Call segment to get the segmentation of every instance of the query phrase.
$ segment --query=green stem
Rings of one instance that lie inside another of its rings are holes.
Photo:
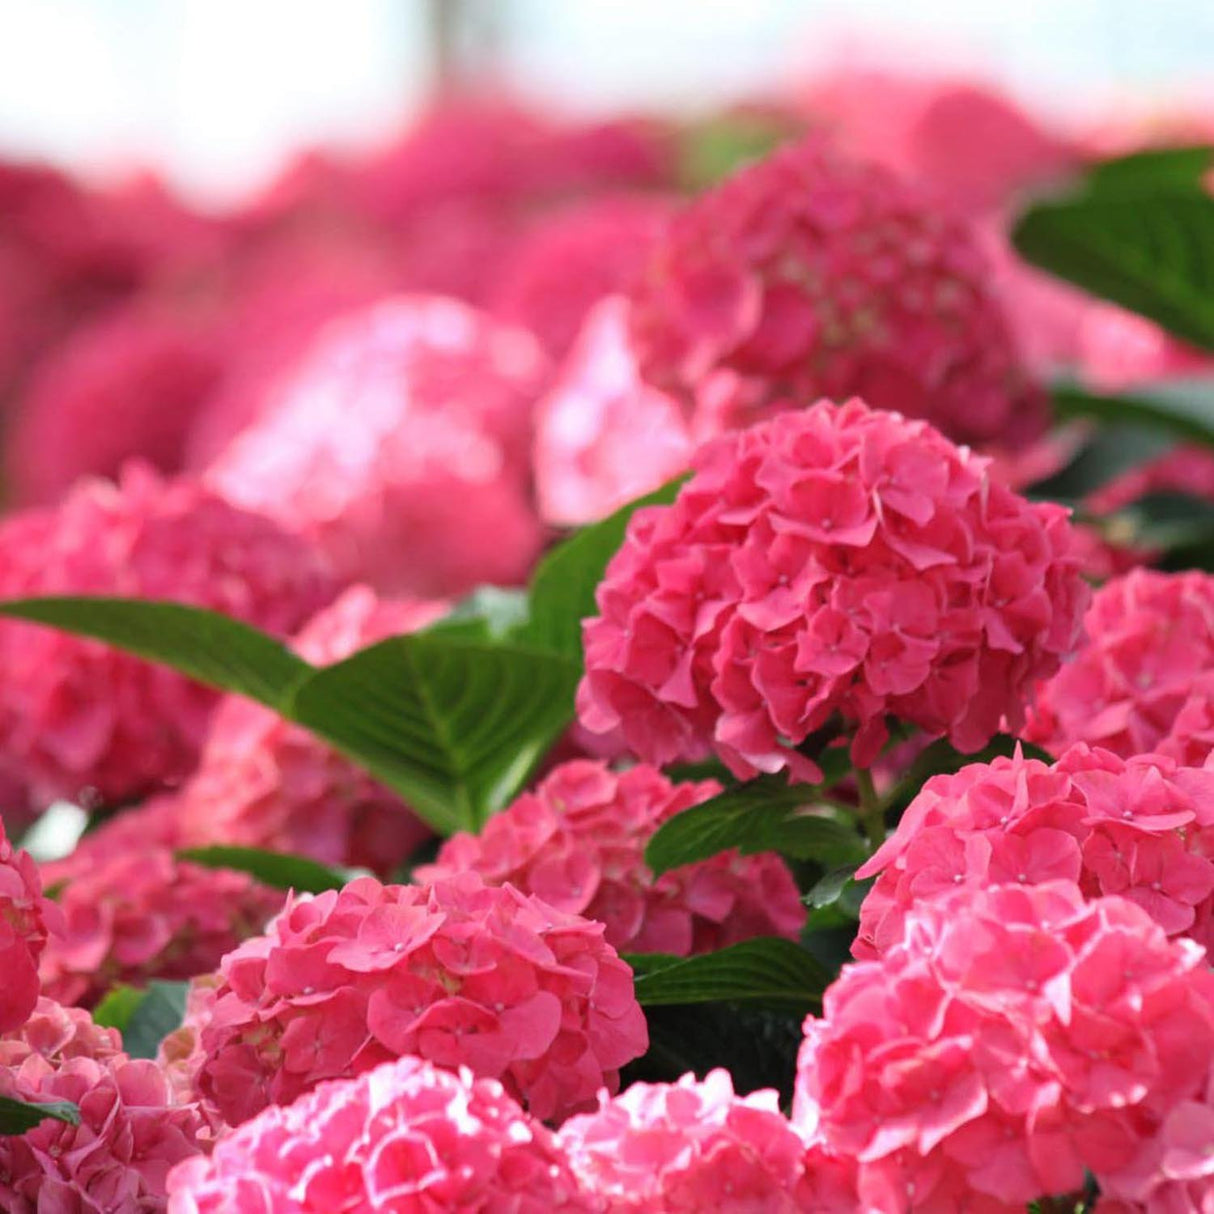
[[[876,791],[872,776],[868,769],[857,769],[855,774],[859,798],[860,821],[871,846],[874,851],[885,841],[884,806]]]

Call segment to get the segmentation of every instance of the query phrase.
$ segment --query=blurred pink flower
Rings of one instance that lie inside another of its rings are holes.
[[[49,929],[60,930],[62,922],[60,911],[54,902],[43,895],[43,888],[37,865],[27,852],[14,849],[6,836],[3,822],[0,818],[0,974],[4,975],[0,989],[0,1034],[20,1028],[33,1010],[39,995],[38,963],[47,943]]]

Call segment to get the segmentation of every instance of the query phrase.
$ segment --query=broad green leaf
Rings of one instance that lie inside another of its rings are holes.
[[[628,522],[637,509],[673,502],[685,478],[679,477],[621,508],[604,520],[580,530],[548,554],[539,564],[530,585],[530,618],[514,635],[520,643],[562,654],[580,664],[582,657],[581,623],[584,619],[596,614],[595,592],[611,559],[622,544]]]
[[[1115,193],[1123,195],[1133,191],[1146,192],[1187,188],[1195,191],[1204,189],[1204,177],[1214,165],[1214,146],[1204,144],[1184,146],[1145,149],[1101,162],[1089,168],[1081,185],[1086,193]]]
[[[161,1042],[181,1025],[185,1014],[189,983],[152,980],[137,1006],[130,1010],[123,1033],[124,1048],[131,1057],[148,1059],[155,1058]]]
[[[663,958],[666,964],[649,963],[642,957],[624,957],[634,968],[636,997],[643,1007],[721,1002],[743,1002],[806,1009],[818,1001],[831,976],[799,945],[783,938],[765,937],[748,940],[719,951],[683,959]]]
[[[853,823],[823,810],[818,802],[823,786],[788,783],[783,775],[765,776],[729,788],[714,798],[691,807],[668,819],[653,835],[645,851],[646,862],[656,875],[683,865],[707,859],[723,851],[736,848],[743,854],[774,851],[796,859],[817,861],[828,868],[862,859],[866,848]]]
[[[1089,392],[1071,384],[1057,384],[1052,391],[1055,412],[1061,417],[1089,417],[1100,421],[1104,426],[1128,424],[1156,432],[1160,437],[1154,440],[1154,446],[1169,438],[1214,445],[1214,379],[1182,380],[1139,386],[1131,393],[1114,395]]]
[[[853,864],[843,866],[830,870],[811,887],[803,899],[807,906],[816,909],[837,903],[845,889],[852,881],[853,875],[858,865]]]
[[[1030,495],[1037,499],[1076,504],[1125,473],[1173,448],[1177,442],[1175,436],[1163,428],[1124,422],[1112,422],[1097,429],[1081,446],[1070,461],[1057,472],[1031,486]]]
[[[275,708],[293,686],[313,669],[277,640],[240,621],[213,611],[167,602],[112,597],[42,597],[0,602],[0,615],[43,624],[108,643],[143,658],[166,664],[201,682],[221,690],[238,693]]]
[[[529,607],[527,595],[524,591],[487,585],[479,587],[455,604],[449,613],[420,631],[428,634],[482,641],[504,640],[524,625],[528,617]]]
[[[117,1029],[121,1033],[125,1033],[132,1016],[147,996],[147,991],[124,984],[120,984],[110,989],[93,1010],[92,1015],[94,1022],[100,1026]]]
[[[442,833],[478,829],[488,815],[509,802],[572,717],[572,696],[580,672],[577,664],[558,654],[440,635],[417,634],[391,638],[313,674],[297,687],[287,703],[287,715],[322,737],[398,791],[419,815]]]
[[[1214,198],[1190,188],[1173,187],[1152,192],[1102,192],[1035,204],[1024,213],[1011,234],[1016,249],[1030,262],[1090,292],[1155,321],[1180,338],[1206,348],[1214,348]]]
[[[1119,535],[1125,533],[1135,545],[1162,554],[1155,563],[1162,568],[1175,571],[1191,568],[1210,569],[1214,564],[1214,502],[1180,493],[1160,492],[1145,495],[1113,516],[1113,524]]]
[[[736,1093],[744,1094],[763,1089],[776,1089],[785,1102],[791,1100],[798,1052],[803,1038],[801,1011],[734,1004],[695,1005],[646,1008],[650,1047],[642,1057],[627,1065],[621,1072],[622,1089],[636,1082],[672,1082],[691,1071],[701,1078],[717,1066],[729,1069]]]
[[[19,1135],[33,1128],[46,1119],[52,1119],[74,1126],[80,1124],[80,1114],[77,1105],[67,1101],[32,1103],[0,1095],[0,1135]]]
[[[177,857],[209,868],[228,869],[246,873],[268,886],[284,890],[292,889],[298,892],[316,893],[343,887],[351,878],[351,872],[329,867],[306,857],[248,847],[218,845],[177,851]]]

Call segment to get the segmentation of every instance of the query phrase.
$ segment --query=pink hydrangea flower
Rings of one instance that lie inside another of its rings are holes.
[[[585,316],[600,299],[631,287],[654,246],[672,209],[666,200],[641,196],[606,196],[547,219],[517,244],[489,296],[488,311],[533,332],[553,359],[563,359],[573,345]]]
[[[384,593],[436,595],[457,594],[483,582],[511,583],[523,580],[541,544],[540,528],[529,499],[529,462],[533,407],[546,373],[546,362],[535,340],[525,331],[502,324],[452,299],[413,296],[389,299],[334,323],[320,335],[256,420],[219,455],[206,474],[209,483],[236,503],[280,518],[314,536],[346,576],[367,581]]]
[[[605,941],[621,952],[657,952],[682,956],[711,951],[757,936],[776,935],[797,939],[806,917],[793,877],[781,858],[773,854],[741,857],[735,850],[667,873],[656,879],[644,864],[644,848],[657,827],[674,815],[717,794],[722,787],[715,782],[673,784],[652,766],[640,765],[616,774],[603,762],[575,760],[558,766],[535,788],[489,819],[479,836],[462,832],[445,841],[434,864],[416,870],[417,880],[434,881],[472,871],[494,886],[508,883],[567,914],[578,914],[605,924]]]
[[[601,519],[630,500],[657,487],[687,467],[693,446],[689,423],[675,399],[641,381],[627,331],[628,302],[620,295],[601,300],[590,312],[575,345],[550,392],[537,405],[534,453],[536,490],[541,516],[557,526],[578,526]]]
[[[858,1161],[858,1185],[863,1209],[1022,1210],[1027,1200],[1078,1193],[1087,1170],[1115,1196],[1117,1175],[1137,1153],[1157,1139],[1168,1116],[1187,1101],[1204,1102],[1208,1066],[1214,1055],[1214,977],[1203,950],[1191,940],[1170,940],[1143,909],[1120,897],[1087,900],[1077,886],[1063,880],[1034,886],[998,885],[924,900],[907,916],[902,937],[877,960],[850,965],[825,994],[822,1019],[809,1018],[799,1060],[793,1119],[814,1143]]]
[[[60,1002],[92,1006],[117,982],[143,987],[152,978],[180,980],[211,970],[244,939],[263,931],[268,920],[283,907],[284,892],[265,886],[243,872],[205,867],[176,859],[172,848],[154,837],[162,810],[153,806],[151,815],[143,808],[120,816],[107,828],[86,836],[71,856],[43,868],[48,886],[63,886],[57,898],[63,921],[62,931],[49,940],[39,968],[44,993]]]
[[[874,406],[928,419],[955,440],[1014,446],[1037,437],[1046,423],[1042,397],[1021,376],[1008,323],[987,282],[989,271],[975,238],[964,225],[935,210],[917,190],[880,167],[847,160],[819,137],[777,151],[694,200],[672,219],[632,297],[631,331],[643,377],[710,417],[745,424],[757,409],[827,397],[840,401],[857,394]]]
[[[127,1058],[116,1031],[97,1028],[83,1010],[62,1008],[43,998],[33,1018],[17,1033],[0,1036],[0,1095],[29,1102],[71,1101],[80,1108],[80,1126],[47,1119],[20,1136],[0,1136],[0,1206],[9,1214],[45,1214],[52,1211],[128,1212],[162,1210],[166,1202],[166,1178],[173,1165],[197,1153],[197,1111],[176,1101],[155,1062]]]
[[[432,832],[412,814],[396,794],[309,733],[260,705],[236,695],[222,700],[213,717],[198,769],[175,797],[181,839],[186,845],[231,844],[305,855],[327,864],[363,866],[385,874],[395,870]],[[309,622],[292,643],[298,654],[316,665],[328,665],[378,641],[422,627],[444,613],[441,602],[379,599],[367,586],[353,586]]]
[[[281,636],[291,632],[337,592],[326,561],[309,543],[266,518],[235,507],[188,480],[163,480],[142,466],[129,464],[118,483],[84,480],[56,508],[22,511],[0,524],[0,599],[59,594],[112,595],[176,601],[219,611]],[[31,806],[41,808],[58,797],[121,803],[179,778],[193,768],[217,694],[164,667],[151,665],[104,645],[26,623],[0,621],[0,771],[20,783]]]
[[[559,1129],[558,1140],[585,1188],[602,1202],[605,1211],[669,1214],[710,1210],[788,1214],[809,1210],[825,1214],[850,1214],[857,1209],[853,1164],[810,1150],[780,1111],[777,1092],[770,1090],[735,1096],[730,1072],[717,1068],[700,1081],[690,1073],[671,1085],[636,1083],[612,1100],[603,1095],[598,1111],[572,1118]]]
[[[48,928],[61,928],[61,916],[54,902],[45,897],[37,866],[28,853],[13,848],[6,835],[2,818],[0,821],[0,976],[0,1033],[9,1032],[20,1027],[32,1012],[39,996],[38,961],[48,941]]]
[[[170,1214],[243,1214],[254,1209],[268,1214],[330,1214],[336,1210],[435,1211],[509,1211],[521,1214],[592,1214],[600,1207],[583,1194],[550,1130],[528,1117],[495,1079],[477,1078],[465,1067],[455,1074],[412,1056],[384,1064],[355,1078],[324,1083],[286,1107],[273,1105],[223,1138],[209,1158],[197,1157],[175,1167],[168,1180]]]
[[[186,438],[196,416],[220,376],[221,362],[213,337],[196,317],[140,301],[108,313],[57,344],[31,376],[18,403],[15,426],[7,441],[6,470],[14,497],[24,503],[56,502],[82,475],[116,476],[128,458],[139,457],[165,473],[182,468]]]
[[[401,1054],[415,1054],[450,1069],[466,1065],[478,1076],[496,1078],[539,1119],[560,1119],[589,1105],[599,1087],[618,1088],[618,1068],[646,1050],[648,1029],[633,992],[631,970],[603,940],[603,926],[552,908],[509,887],[487,887],[472,873],[428,886],[385,886],[369,876],[311,899],[291,899],[264,936],[248,941],[224,958],[210,1018],[198,1031],[202,1059],[197,1089],[231,1125],[245,1121],[270,1103],[287,1103],[325,1079],[354,1075]]]
[[[1214,672],[1214,576],[1199,571],[1171,574],[1139,569],[1106,583],[1094,596],[1084,621],[1086,636],[1075,656],[1038,690],[1024,736],[1057,754],[1079,740],[1108,749],[1125,757],[1154,750],[1165,744],[1182,747],[1185,739],[1176,734],[1177,719],[1194,691],[1194,679]]]
[[[1214,947],[1214,770],[1186,768],[1158,755],[1125,758],[1076,744],[1053,766],[1017,755],[932,778],[910,804],[892,837],[857,871],[858,878],[878,877],[863,904],[854,956],[872,959],[902,939],[907,918],[922,901],[961,887],[976,889],[1002,883],[1037,884],[1060,879],[1076,882],[1088,897],[1116,894],[1140,905],[1171,936],[1191,936],[1206,948]]]
[[[585,623],[586,674],[577,695],[580,719],[593,732],[619,728],[637,755],[658,764],[715,750],[740,778],[788,767],[797,777],[816,778],[818,768],[795,748],[837,718],[853,729],[852,756],[862,767],[872,764],[887,736],[886,716],[899,717],[968,751],[979,749],[1004,722],[1017,729],[1032,685],[1053,672],[1075,640],[1086,595],[1063,508],[1029,503],[989,476],[986,461],[955,447],[930,427],[850,401],[840,408],[825,401],[706,444],[696,453],[694,475],[671,506],[638,511],[597,592],[598,616]]]

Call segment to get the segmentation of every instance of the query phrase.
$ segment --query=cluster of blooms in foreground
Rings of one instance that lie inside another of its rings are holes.
[[[434,863],[416,869],[416,880],[435,881],[471,871],[495,886],[507,883],[565,913],[581,915],[604,924],[606,942],[621,952],[654,952],[681,956],[712,951],[758,935],[797,937],[806,915],[788,866],[775,854],[744,857],[733,851],[654,877],[644,864],[643,850],[656,828],[676,814],[721,792],[716,781],[674,785],[654,768],[641,764],[617,775],[602,762],[572,761],[559,766],[536,788],[490,819],[480,834],[458,833],[443,844]]]
[[[592,1102],[599,1088],[617,1089],[619,1067],[645,1052],[646,1024],[633,992],[631,971],[603,939],[603,925],[560,912],[511,888],[488,887],[471,873],[430,885],[386,886],[371,878],[358,878],[339,891],[290,900],[263,937],[251,938],[224,958],[209,1015],[198,1028],[197,1092],[234,1125],[271,1104],[287,1103],[322,1080],[359,1073],[393,1057],[409,1053],[449,1068],[468,1066],[476,1075],[497,1079],[539,1119],[562,1118]]]
[[[1026,887],[1006,885],[923,900],[907,917],[903,934],[879,959],[847,967],[825,996],[822,1019],[809,1018],[799,1062],[793,1118],[822,1148],[857,1160],[861,1209],[1016,1211],[1044,1195],[1078,1194],[1089,1171],[1110,1198],[1145,1202],[1168,1176],[1158,1160],[1209,1124],[1208,1086],[1214,1049],[1214,980],[1203,949],[1190,941],[1169,941],[1142,909],[1121,898],[1086,899],[1069,881]],[[1197,1180],[1208,1195],[1214,1161],[1207,1151],[1205,1162],[1174,1178]]]
[[[48,1211],[102,1211],[116,1214],[164,1208],[167,1176],[173,1165],[194,1155],[200,1123],[197,1110],[176,1100],[162,1071],[153,1061],[127,1057],[117,1031],[96,1027],[86,1011],[61,1006],[44,997],[22,1028],[0,1036],[0,1097],[37,1103],[69,1101],[79,1107],[80,1125],[47,1119],[20,1136],[0,1136],[0,1206],[9,1214],[44,1214]]]
[[[1116,894],[1138,904],[1171,936],[1186,934],[1207,948],[1214,946],[1214,770],[1184,768],[1161,756],[1121,757],[1077,744],[1052,766],[1017,755],[931,779],[907,808],[894,835],[857,871],[860,878],[878,877],[863,905],[854,955],[865,958],[877,956],[902,936],[906,917],[923,900],[960,887],[977,890],[996,884],[1034,885],[1060,879],[1076,882],[1088,897]]]
[[[289,634],[337,592],[328,564],[308,542],[262,516],[239,509],[190,480],[163,480],[146,468],[132,464],[117,485],[99,480],[82,480],[59,505],[11,514],[0,526],[0,599],[45,595],[101,595],[170,600],[219,611],[279,635]],[[194,767],[217,694],[163,667],[149,664],[104,645],[7,619],[0,626],[0,771],[16,783],[23,801],[13,807],[41,809],[58,797],[116,805],[185,776]]]
[[[838,715],[854,731],[852,758],[863,767],[872,764],[886,739],[888,715],[946,736],[964,752],[982,747],[1005,721],[1015,730],[1034,682],[1053,674],[1075,641],[1086,597],[1064,509],[1049,503],[1032,504],[989,477],[985,462],[960,450],[927,425],[851,401],[841,407],[823,402],[706,444],[695,453],[695,473],[671,506],[638,511],[596,594],[600,615],[585,624],[586,674],[579,691],[580,721],[595,732],[621,728],[632,752],[657,763],[700,757],[713,748],[740,778],[788,767],[795,775],[816,778],[816,765],[795,748]]]

